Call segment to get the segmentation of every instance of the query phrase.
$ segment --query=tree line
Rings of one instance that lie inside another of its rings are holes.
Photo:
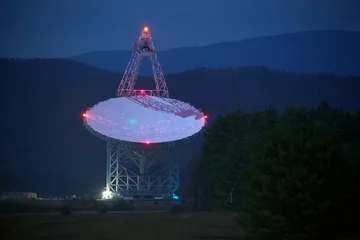
[[[357,234],[355,224],[359,215],[360,191],[359,183],[360,157],[360,112],[352,113],[339,109],[331,108],[326,102],[322,102],[316,109],[290,108],[280,114],[271,108],[258,112],[247,113],[239,111],[223,116],[219,114],[213,124],[203,132],[202,156],[197,160],[188,189],[188,196],[192,197],[195,210],[212,210],[231,209],[239,213],[239,222],[244,229],[249,239],[339,239]]]

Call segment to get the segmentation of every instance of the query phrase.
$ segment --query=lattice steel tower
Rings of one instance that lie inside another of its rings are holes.
[[[161,68],[157,55],[155,51],[154,44],[150,33],[148,27],[144,27],[144,28],[139,37],[138,42],[134,44],[133,48],[133,52],[124,74],[117,91],[117,96],[131,96],[137,93],[140,90],[135,90],[134,88],[139,71],[141,63],[144,57],[149,57],[151,62],[153,74],[155,82],[156,90],[149,91],[156,96],[161,97],[169,97],[168,89],[166,84],[164,75]]]
[[[107,143],[107,161],[106,188],[105,195],[109,194],[113,194],[124,197],[144,197],[144,196],[172,198],[179,185],[179,176],[178,155],[173,153],[169,154],[172,150],[171,146],[173,143],[148,144],[143,144],[120,141],[109,141]],[[133,52],[117,91],[117,97],[129,97],[143,94],[166,98],[170,97],[165,80],[154,46],[148,27],[144,27],[139,37],[138,42],[133,45]],[[138,90],[134,89],[142,60],[147,57],[150,57],[155,83],[156,90]],[[149,169],[156,164],[158,170],[149,174]],[[160,154],[165,155],[165,158],[160,156]]]

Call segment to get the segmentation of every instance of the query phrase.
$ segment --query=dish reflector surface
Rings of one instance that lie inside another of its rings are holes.
[[[141,143],[157,143],[175,141],[191,136],[200,131],[205,124],[205,119],[203,114],[198,110],[188,104],[178,100],[167,98],[162,98],[145,95],[139,95],[137,96],[112,98],[97,104],[86,112],[85,123],[96,132],[104,136],[114,139],[125,141]]]

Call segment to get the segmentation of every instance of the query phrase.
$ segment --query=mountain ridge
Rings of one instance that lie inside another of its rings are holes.
[[[264,66],[272,69],[276,69],[294,72],[323,73],[328,73],[338,75],[360,75],[360,31],[328,30],[321,30],[317,31],[306,31],[259,37],[246,39],[238,41],[230,41],[203,46],[195,47],[183,47],[166,50],[158,52],[159,57],[164,73],[179,73],[189,69],[193,69],[201,67],[216,68],[238,67],[251,66]],[[124,72],[131,55],[131,51],[123,50],[116,50],[112,51],[102,51],[90,52],[69,58],[75,61],[85,63],[88,65],[116,72]],[[140,69],[142,75],[151,75],[151,67]]]

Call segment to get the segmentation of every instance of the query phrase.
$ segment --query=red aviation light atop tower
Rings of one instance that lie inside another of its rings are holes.
[[[117,91],[117,96],[122,97],[126,97],[135,95],[139,94],[139,91],[135,91],[134,89],[137,77],[139,73],[140,67],[142,61],[144,57],[149,57],[152,67],[156,90],[150,90],[140,91],[140,94],[146,94],[153,95],[159,97],[169,97],[168,88],[166,84],[164,75],[157,55],[155,51],[154,44],[148,26],[144,26],[138,39],[137,43],[134,44],[133,48],[133,52],[124,74]]]

